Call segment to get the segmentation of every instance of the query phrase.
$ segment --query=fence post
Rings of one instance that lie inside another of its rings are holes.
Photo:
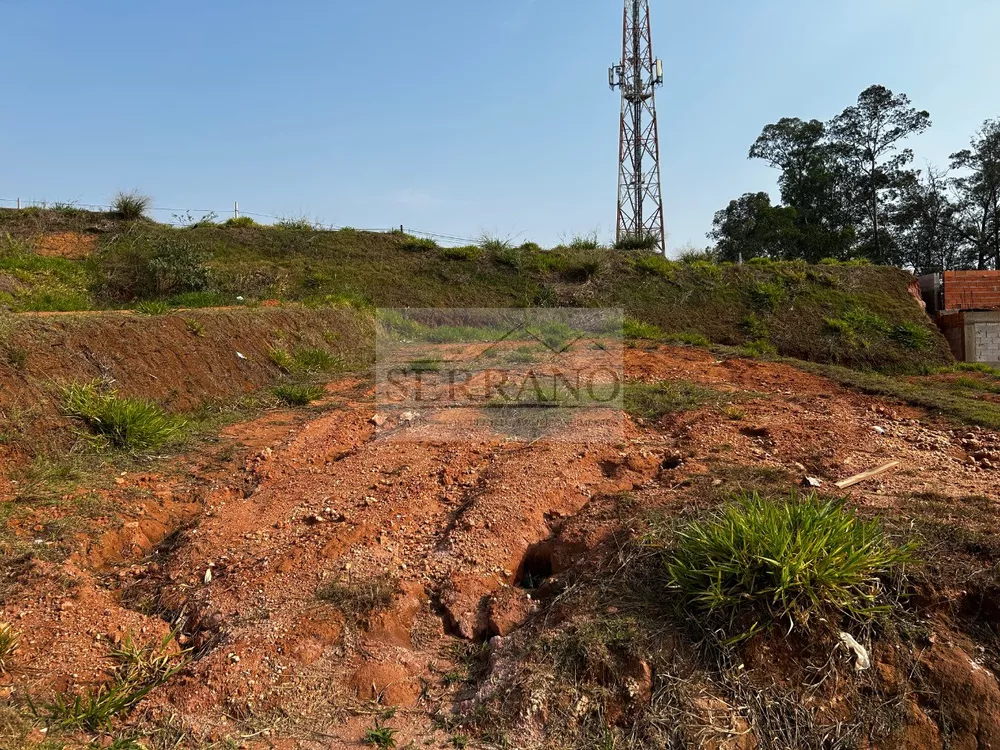
[[[401,223],[400,228],[400,233],[403,234],[405,233],[404,228],[404,227]]]
[[[21,206],[20,199],[18,196],[17,201],[17,209],[20,210]]]
[[[234,217],[238,219],[239,217],[239,210],[238,201],[234,201]]]

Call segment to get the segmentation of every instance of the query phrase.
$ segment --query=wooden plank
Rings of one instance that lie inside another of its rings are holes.
[[[835,486],[839,489],[845,489],[867,480],[878,476],[900,466],[902,462],[894,461],[876,468],[862,473],[837,483]]]

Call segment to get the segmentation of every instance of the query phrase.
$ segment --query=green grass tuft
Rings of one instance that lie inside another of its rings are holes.
[[[626,339],[635,339],[658,340],[664,337],[663,331],[656,325],[631,318],[625,318],[623,326],[623,334]]]
[[[483,250],[476,246],[465,246],[463,247],[454,247],[441,249],[440,254],[443,259],[457,261],[473,261],[478,259],[482,255]]]
[[[0,675],[7,672],[11,664],[12,658],[19,645],[20,639],[19,635],[12,626],[6,623],[0,623]]]
[[[112,201],[112,212],[119,218],[130,221],[141,219],[151,206],[151,198],[136,191],[123,192],[118,193]]]
[[[325,390],[320,386],[315,385],[293,384],[275,386],[272,391],[276,397],[288,404],[294,406],[306,406],[315,401],[323,397]]]
[[[316,374],[338,370],[343,368],[343,361],[339,358],[322,349],[305,347],[295,349],[291,351],[281,345],[270,349],[269,354],[271,361],[287,373],[294,374]]]
[[[670,587],[678,592],[693,611],[717,615],[728,622],[729,637],[749,635],[770,621],[807,629],[823,618],[844,618],[863,623],[888,610],[882,579],[914,558],[912,546],[898,546],[888,538],[878,523],[862,521],[840,501],[823,501],[815,496],[770,500],[755,494],[743,497],[704,520],[695,522],[678,531],[676,544],[664,556]]]
[[[168,303],[158,300],[151,300],[141,302],[135,306],[135,310],[138,314],[153,316],[162,316],[170,313],[171,309]]]
[[[92,433],[104,439],[116,449],[131,452],[135,452],[159,447],[178,436],[185,426],[185,422],[179,418],[165,414],[156,404],[144,400],[119,397],[114,390],[102,390],[97,381],[85,384],[72,384],[63,390],[63,410],[66,415],[82,421]]]

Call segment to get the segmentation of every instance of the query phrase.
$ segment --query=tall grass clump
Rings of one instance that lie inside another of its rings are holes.
[[[807,629],[825,618],[834,624],[843,619],[864,623],[890,609],[882,579],[912,559],[913,547],[893,544],[877,521],[862,521],[840,501],[794,496],[776,501],[753,494],[744,496],[706,519],[680,529],[675,547],[666,554],[665,564],[670,587],[678,592],[692,611],[722,618],[727,635],[737,639],[751,635],[769,622]]]
[[[325,391],[321,386],[304,384],[287,384],[278,386],[271,389],[275,396],[285,403],[291,406],[306,406],[319,399],[324,395]]]
[[[102,390],[98,381],[84,384],[72,384],[63,390],[63,412],[68,416],[83,422],[93,434],[105,440],[114,448],[125,451],[134,452],[160,447],[178,435],[184,426],[183,420],[165,413],[154,403],[140,399],[120,398],[114,390]]]
[[[152,201],[150,197],[133,190],[127,192],[123,191],[118,193],[113,200],[112,205],[112,212],[119,218],[131,221],[142,219],[151,206]]]
[[[660,238],[654,234],[645,233],[640,235],[624,237],[616,241],[615,245],[615,249],[627,251],[639,251],[643,250],[648,251],[656,250],[660,245]]]

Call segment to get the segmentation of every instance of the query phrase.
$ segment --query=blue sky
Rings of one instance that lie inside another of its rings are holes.
[[[606,85],[606,68],[620,56],[621,0],[423,0],[325,0],[170,2],[0,0],[2,97],[0,110],[0,198],[102,204],[119,189],[140,188],[162,207],[229,210],[236,199],[244,212],[305,217],[362,228],[408,227],[474,239],[484,231],[552,244],[581,232],[611,236],[615,217],[618,98]],[[905,93],[933,115],[934,128],[913,142],[919,161],[943,165],[987,118],[999,117],[1000,3],[994,0],[680,1],[652,0],[655,49],[665,62],[667,83],[659,94],[665,206],[671,247],[705,244],[713,213],[745,191],[774,190],[775,174],[763,164],[746,161],[747,150],[764,125],[785,116],[828,118],[853,102],[860,91],[875,82]]]

